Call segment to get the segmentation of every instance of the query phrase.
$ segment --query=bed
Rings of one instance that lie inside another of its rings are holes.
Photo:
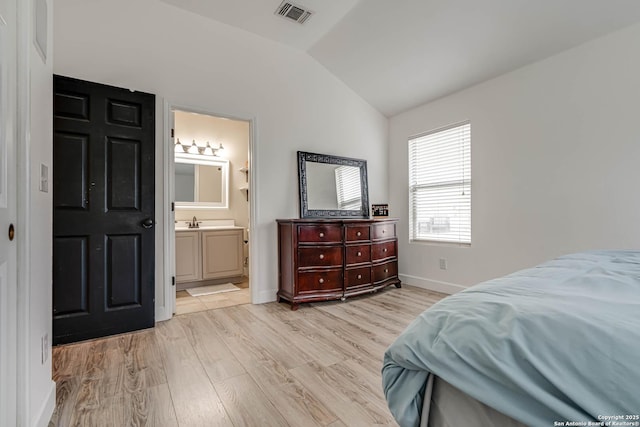
[[[426,426],[568,426],[615,420],[629,426],[640,425],[640,251],[594,251],[563,256],[535,267],[477,285],[443,299],[418,316],[385,352],[382,372],[384,392],[391,412],[401,427]]]

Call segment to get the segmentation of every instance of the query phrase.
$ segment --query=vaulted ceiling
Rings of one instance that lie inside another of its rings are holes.
[[[262,36],[308,53],[373,106],[389,117],[416,106],[439,98],[627,26],[640,22],[640,1],[634,0],[307,0],[295,0],[291,2],[314,13],[303,25],[274,14],[282,0],[161,0],[167,3]]]

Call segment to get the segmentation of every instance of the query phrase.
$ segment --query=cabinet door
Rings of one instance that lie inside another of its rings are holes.
[[[199,239],[199,232],[177,232],[175,241],[176,263],[176,279],[177,283],[184,282],[196,281],[201,279],[201,270],[200,265],[201,259]]]
[[[242,229],[235,229],[231,230],[202,231],[202,279],[210,279],[239,276],[243,274],[243,248]]]

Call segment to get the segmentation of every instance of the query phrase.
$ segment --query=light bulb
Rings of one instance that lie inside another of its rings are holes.
[[[215,155],[214,151],[209,142],[207,140],[206,146],[203,151],[203,154],[207,155],[211,155],[211,156]]]
[[[176,153],[180,153],[185,151],[185,147],[183,146],[178,138],[177,140],[176,138],[176,142],[174,145],[174,150]]]
[[[199,154],[199,148],[196,143],[194,139],[190,148],[189,146],[188,153],[193,154]]]

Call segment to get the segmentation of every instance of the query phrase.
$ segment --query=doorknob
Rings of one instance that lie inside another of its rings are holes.
[[[12,224],[9,225],[8,233],[8,237],[10,241],[13,241],[15,233],[14,225]]]
[[[146,229],[152,228],[154,224],[154,222],[151,218],[147,218],[141,222],[142,227]]]

